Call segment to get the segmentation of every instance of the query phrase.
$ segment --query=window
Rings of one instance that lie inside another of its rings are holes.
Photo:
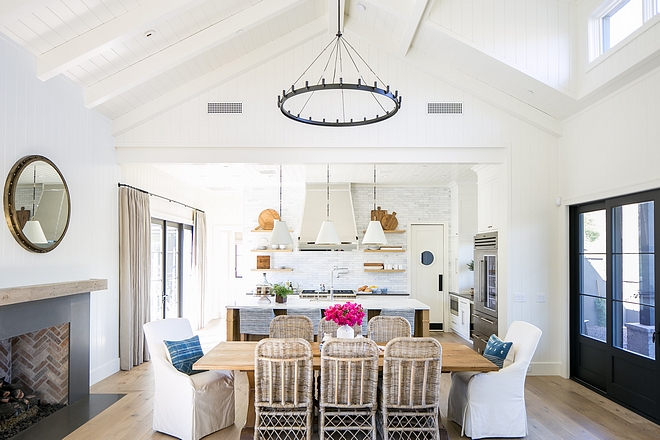
[[[590,61],[592,61],[622,41],[658,13],[660,0],[608,0],[599,7],[592,15],[590,21]]]

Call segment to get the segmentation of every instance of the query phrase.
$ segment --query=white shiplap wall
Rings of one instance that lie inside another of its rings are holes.
[[[490,0],[475,2],[455,0],[435,2],[429,14],[428,19],[482,51],[557,89],[576,91],[575,77],[575,67],[572,63],[572,53],[571,40],[576,34],[575,24],[576,10],[570,1],[556,0],[541,0],[537,1],[515,0],[498,1]]]
[[[3,178],[18,159],[29,154],[45,155],[56,164],[67,181],[71,196],[71,218],[68,231],[61,244],[52,252],[45,254],[30,253],[19,246],[5,226],[0,227],[0,286],[4,287],[96,278],[108,279],[108,290],[91,293],[91,381],[95,382],[118,370],[118,279],[117,198],[116,183],[120,174],[114,158],[113,140],[110,134],[110,122],[99,114],[84,107],[82,91],[59,76],[45,83],[36,79],[36,61],[32,56],[0,35],[0,152],[0,162]]]

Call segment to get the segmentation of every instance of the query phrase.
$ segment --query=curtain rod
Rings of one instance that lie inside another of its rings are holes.
[[[188,205],[166,197],[151,193],[147,191],[127,184],[119,183],[118,182],[118,187],[125,187],[130,188],[149,195],[150,196],[157,197],[166,200],[170,202],[175,203],[202,213],[204,213],[204,211]]]

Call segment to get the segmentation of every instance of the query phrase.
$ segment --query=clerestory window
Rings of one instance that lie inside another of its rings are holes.
[[[589,24],[590,30],[590,61],[592,61],[625,39],[657,14],[660,7],[660,0],[607,0],[593,13]]]

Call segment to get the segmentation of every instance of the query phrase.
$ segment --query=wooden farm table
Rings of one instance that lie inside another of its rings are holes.
[[[246,427],[254,426],[254,352],[258,342],[252,341],[223,341],[207,353],[193,365],[193,370],[228,370],[243,371],[247,373],[249,385],[248,408]],[[474,371],[485,372],[498,370],[497,366],[481,355],[464,345],[456,343],[442,343],[442,372],[467,371]],[[311,343],[314,369],[320,369],[321,359],[318,341]],[[382,367],[383,357],[382,352],[379,358],[379,367]]]

